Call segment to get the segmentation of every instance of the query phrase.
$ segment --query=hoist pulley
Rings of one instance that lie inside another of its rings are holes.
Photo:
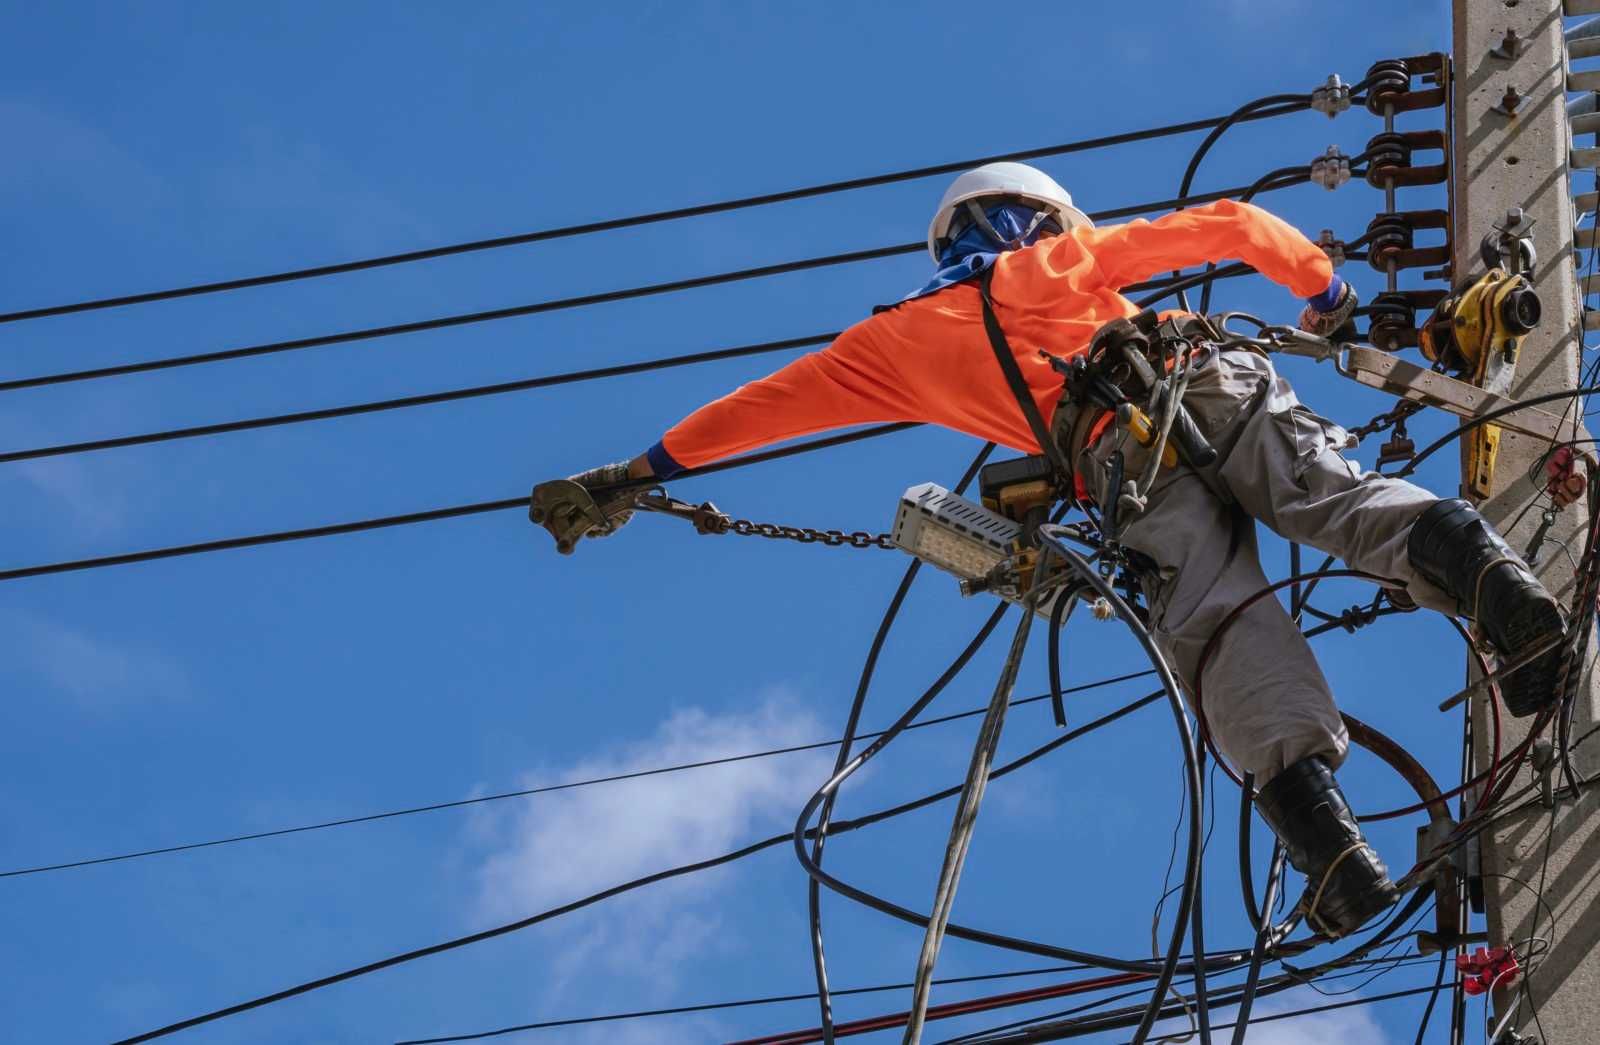
[[[1526,277],[1496,267],[1441,303],[1421,329],[1420,348],[1425,357],[1449,371],[1481,384],[1492,365],[1498,362],[1514,363],[1523,338],[1537,326],[1542,312],[1540,300]]]
[[[1419,347],[1426,358],[1441,368],[1488,392],[1506,395],[1510,393],[1522,340],[1538,326],[1542,311],[1541,302],[1528,277],[1537,259],[1530,233],[1534,222],[1517,207],[1480,242],[1480,256],[1488,270],[1441,302],[1419,331]],[[1500,425],[1484,424],[1468,435],[1465,486],[1470,495],[1480,499],[1490,496],[1502,431]]]

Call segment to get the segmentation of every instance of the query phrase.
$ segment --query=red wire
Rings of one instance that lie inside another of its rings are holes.
[[[1120,973],[1044,987],[977,998],[928,1008],[925,1019],[932,1020],[948,1018],[1125,985],[1156,977],[1153,973]],[[882,1015],[834,1025],[834,1036],[841,1037],[904,1026],[910,1019],[909,1011]],[[823,1040],[822,1027],[812,1028],[728,1043],[728,1045],[805,1045]]]

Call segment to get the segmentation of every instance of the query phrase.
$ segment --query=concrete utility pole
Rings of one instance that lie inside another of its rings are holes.
[[[1600,62],[1576,61],[1597,71],[1569,76],[1562,15],[1600,14],[1598,0],[1454,0],[1453,81],[1454,274],[1457,285],[1485,271],[1478,244],[1516,206],[1533,218],[1537,263],[1533,276],[1544,318],[1523,345],[1510,394],[1517,399],[1576,387],[1582,366],[1582,314],[1574,252],[1574,207],[1569,169],[1600,166],[1600,150],[1573,150],[1564,93],[1600,89]],[[1600,788],[1589,788],[1580,799],[1564,798],[1552,810],[1537,806],[1482,837],[1482,862],[1490,944],[1512,943],[1525,966],[1535,932],[1549,944],[1532,944],[1538,970],[1531,980],[1531,998],[1512,988],[1496,992],[1497,1023],[1510,1016],[1502,1043],[1532,1041],[1553,1045],[1600,1043]],[[1544,450],[1538,441],[1506,431],[1502,437],[1491,497],[1479,507],[1520,553],[1541,521],[1536,508],[1509,532],[1506,528],[1537,494],[1524,475]],[[1536,572],[1565,601],[1570,597],[1574,566],[1559,544],[1547,539]],[[1549,533],[1578,554],[1584,542],[1582,503],[1561,513]],[[1598,694],[1592,676],[1581,683],[1572,736],[1579,736],[1597,720]],[[1490,725],[1480,699],[1473,713],[1477,765],[1486,766]],[[1578,772],[1587,776],[1600,767],[1600,742],[1579,749]],[[1507,750],[1524,738],[1530,720],[1506,720],[1504,745]],[[1600,37],[1573,43],[1573,57],[1600,56]],[[1544,903],[1535,928],[1535,893],[1542,880]],[[1586,229],[1581,246],[1596,246]],[[1586,174],[1579,189],[1592,187]]]

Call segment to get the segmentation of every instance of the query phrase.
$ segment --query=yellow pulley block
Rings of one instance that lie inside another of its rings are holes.
[[[1542,303],[1526,277],[1496,266],[1439,305],[1420,331],[1419,344],[1424,357],[1482,388],[1504,395],[1508,395],[1522,339],[1538,325]],[[1499,425],[1485,424],[1471,432],[1466,467],[1466,489],[1478,500],[1490,495],[1501,434]]]

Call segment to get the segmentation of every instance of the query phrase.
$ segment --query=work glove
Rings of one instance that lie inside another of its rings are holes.
[[[1302,331],[1330,339],[1343,328],[1352,323],[1355,311],[1359,304],[1358,294],[1335,273],[1328,288],[1322,294],[1306,299],[1307,303],[1298,320],[1298,326]]]
[[[596,489],[626,482],[629,477],[629,461],[623,460],[587,470],[569,477],[594,495],[595,503],[606,519],[607,527],[592,529],[586,536],[601,537],[613,534],[630,520],[633,514],[633,500],[640,491],[636,488],[627,488],[609,493],[595,493]]]

